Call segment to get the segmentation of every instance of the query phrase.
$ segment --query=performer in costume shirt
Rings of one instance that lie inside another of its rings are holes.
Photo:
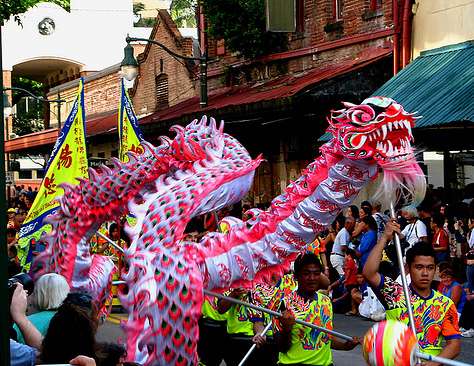
[[[454,304],[452,300],[438,292],[431,289],[431,284],[436,270],[435,253],[431,245],[420,241],[407,251],[406,260],[411,280],[410,288],[412,305],[418,342],[422,352],[447,358],[454,359],[460,352],[460,334],[458,324],[458,315]],[[363,270],[363,274],[386,309],[386,318],[401,321],[408,325],[409,321],[402,285],[388,277],[381,275],[378,270],[383,249],[392,238],[394,232],[400,232],[399,224],[391,220],[387,225],[383,235],[372,251]],[[427,362],[423,364],[433,366],[439,363]]]
[[[276,335],[279,351],[279,365],[310,365],[327,366],[332,365],[332,356],[331,349],[350,350],[357,346],[359,341],[356,337],[351,341],[343,342],[332,338],[325,333],[295,323],[296,318],[328,329],[332,329],[333,314],[331,300],[325,295],[316,291],[320,286],[319,282],[321,275],[321,264],[315,254],[307,253],[295,260],[294,268],[295,272],[295,278],[298,284],[298,290],[287,293],[284,297],[281,306],[285,309],[281,318],[276,321]]]

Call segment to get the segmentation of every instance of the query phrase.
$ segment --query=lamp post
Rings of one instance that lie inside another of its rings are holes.
[[[6,229],[7,225],[6,204],[6,183],[4,144],[4,104],[3,91],[0,100],[0,187],[0,273],[0,358],[0,366],[10,366],[10,349],[8,332],[10,308],[7,283],[8,279],[8,255],[6,243]],[[1,31],[4,22],[0,19],[0,87],[3,87],[3,72]]]
[[[206,52],[202,52],[200,57],[189,57],[178,54],[162,44],[154,40],[150,39],[130,37],[126,36],[127,45],[124,49],[124,58],[121,63],[121,71],[125,78],[130,81],[134,80],[138,73],[138,63],[133,54],[133,48],[129,43],[140,41],[145,42],[149,42],[158,46],[161,48],[173,57],[187,61],[199,61],[200,77],[200,105],[202,109],[208,105],[207,82],[207,56]]]

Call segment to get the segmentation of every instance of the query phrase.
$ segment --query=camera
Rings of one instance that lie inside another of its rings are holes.
[[[12,298],[16,287],[16,284],[19,283],[23,285],[23,288],[28,294],[29,295],[33,292],[34,288],[34,283],[32,279],[28,274],[24,273],[19,273],[8,280],[7,284],[8,288],[9,296],[10,303]]]

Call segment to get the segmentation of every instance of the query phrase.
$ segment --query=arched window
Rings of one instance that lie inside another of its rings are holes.
[[[161,74],[155,77],[155,83],[156,106],[157,111],[158,110],[166,108],[169,106],[169,95],[168,82],[168,78],[167,74]]]

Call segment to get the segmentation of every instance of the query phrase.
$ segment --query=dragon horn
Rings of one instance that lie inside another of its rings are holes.
[[[217,127],[216,126],[216,121],[212,116],[210,119],[210,123],[209,125],[212,130],[212,131],[216,131]]]
[[[176,132],[177,135],[179,135],[185,132],[183,131],[185,130],[183,126],[179,125],[174,125],[170,127],[170,131],[175,132]]]

